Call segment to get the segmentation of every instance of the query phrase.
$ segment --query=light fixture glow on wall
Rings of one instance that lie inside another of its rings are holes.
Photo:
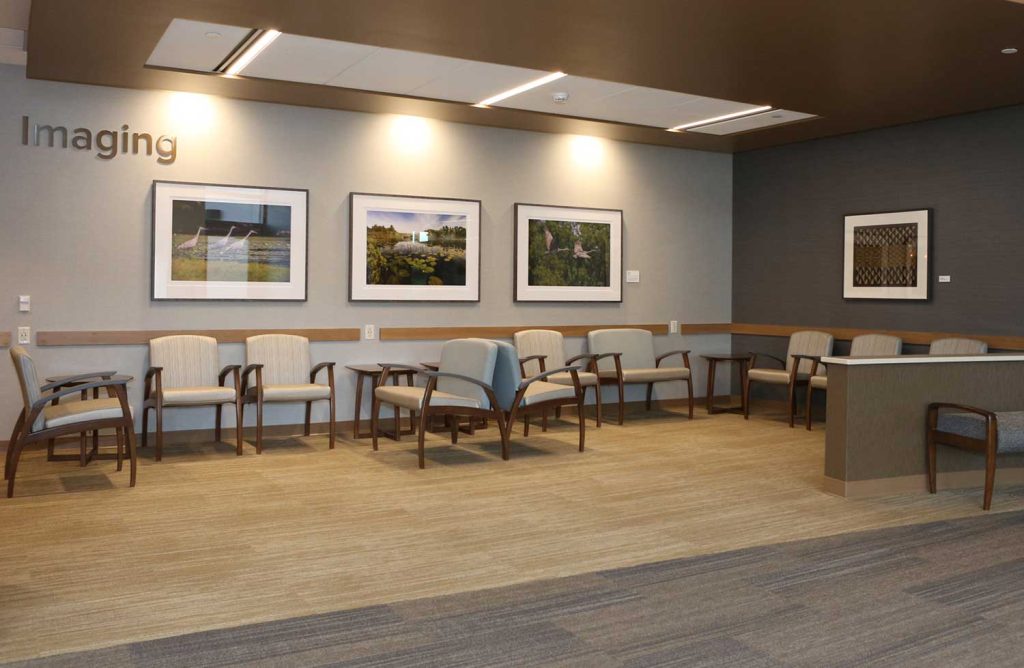
[[[426,119],[414,116],[395,116],[391,122],[390,135],[395,146],[401,153],[412,154],[422,153],[430,144],[431,130],[430,125]]]
[[[542,77],[488,98],[474,105],[476,107],[485,108],[506,99],[562,78],[567,75],[560,71],[554,72]]]
[[[668,131],[677,132],[687,129],[727,120],[739,118],[769,111],[774,108],[770,105],[766,105],[743,111],[726,114],[680,125],[669,128]]]
[[[604,146],[601,140],[597,137],[577,135],[570,138],[570,149],[573,160],[577,165],[584,167],[597,167],[603,162]]]
[[[210,130],[214,124],[216,114],[213,99],[209,96],[197,93],[183,92],[172,92],[169,98],[166,109],[168,122],[177,134],[201,134]]]
[[[233,76],[238,74],[246,67],[264,50],[275,40],[282,34],[279,30],[269,29],[261,33],[238,53],[231,61],[224,70],[224,75]]]

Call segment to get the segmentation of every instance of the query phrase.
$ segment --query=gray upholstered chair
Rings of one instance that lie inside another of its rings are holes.
[[[902,339],[893,336],[877,334],[867,334],[853,337],[849,357],[883,357],[900,355],[902,350]],[[812,359],[811,376],[808,383],[806,403],[806,429],[811,431],[812,417],[812,399],[814,390],[827,391],[827,366],[818,359]]]
[[[576,408],[578,412],[579,434],[578,451],[584,451],[585,433],[585,417],[583,411],[584,388],[580,381],[578,368],[569,365],[542,372],[524,380],[517,348],[507,343],[494,341],[498,348],[493,383],[494,392],[499,406],[505,414],[510,441],[512,428],[518,415],[537,413],[545,414],[549,410],[568,405]],[[570,381],[569,385],[549,381],[561,374],[566,374]],[[528,436],[528,421],[524,426],[524,436]],[[507,450],[502,457],[508,459]]]
[[[997,456],[1001,454],[1024,453],[1024,411],[993,412],[977,407],[948,403],[931,403],[928,410],[926,443],[929,492],[934,494],[937,490],[937,445],[944,445],[984,454],[986,462],[983,506],[984,510],[990,510],[994,486]]]
[[[124,443],[130,460],[130,486],[135,487],[137,463],[134,428],[131,410],[127,399],[126,380],[102,379],[111,372],[83,374],[40,387],[34,361],[22,346],[13,346],[10,351],[21,391],[23,406],[11,435],[6,451],[4,473],[7,484],[7,498],[13,497],[16,473],[21,453],[26,445],[37,442],[50,441],[64,435],[81,434],[86,431],[110,428],[116,430],[117,446],[117,471],[122,470]],[[108,390],[108,398],[61,402],[61,398],[101,388]],[[82,383],[71,387],[65,385],[71,380]]]
[[[750,397],[750,387],[754,382],[787,387],[788,395],[789,426],[793,428],[796,403],[796,388],[808,384],[814,365],[814,358],[831,355],[833,347],[833,336],[825,332],[815,331],[797,331],[790,336],[786,360],[763,353],[753,353],[743,390],[744,417],[749,419]],[[758,358],[768,358],[774,360],[782,365],[782,369],[760,368],[756,366]]]
[[[988,344],[983,341],[973,339],[957,338],[944,338],[932,341],[929,348],[929,355],[949,355],[972,354],[986,354],[988,351]]]
[[[222,406],[226,404],[234,406],[236,415],[236,455],[242,455],[242,409],[239,374],[240,365],[229,365],[219,369],[219,354],[217,340],[211,337],[194,335],[171,335],[150,340],[150,366],[145,377],[142,429],[142,446],[147,447],[148,411],[154,410],[156,422],[156,438],[155,461],[161,461],[163,449],[163,412],[165,408],[215,407],[215,440],[221,441]],[[229,373],[234,381],[232,386],[224,385]]]
[[[656,382],[681,381],[686,384],[688,395],[688,417],[693,418],[693,391],[688,350],[678,350],[656,355],[651,331],[639,329],[605,329],[588,332],[588,344],[590,353],[600,356],[597,361],[599,381],[602,385],[616,385],[618,390],[618,424],[624,424],[624,386],[628,384],[647,384],[646,409],[650,411],[653,387]],[[683,367],[660,367],[661,362],[672,355],[681,355]],[[600,392],[597,400],[601,402]]]
[[[381,364],[382,372],[374,391],[371,417],[373,450],[378,450],[379,415],[382,403],[419,412],[418,439],[419,468],[425,468],[425,437],[432,415],[460,416],[493,418],[499,428],[503,458],[508,457],[508,435],[506,422],[492,385],[497,356],[497,344],[489,340],[468,338],[448,341],[443,345],[438,371],[427,371],[420,367],[398,364]],[[427,378],[426,387],[386,386],[392,369],[414,369]],[[451,429],[451,443],[457,443],[459,427],[456,418],[449,421]]]
[[[305,403],[304,436],[310,436],[312,405],[313,401],[329,401],[329,448],[334,449],[336,440],[334,362],[322,362],[314,366],[311,362],[309,340],[300,336],[281,334],[255,335],[246,339],[246,366],[242,373],[242,419],[244,425],[244,407],[248,404],[256,404],[256,453],[262,454],[263,426],[263,412],[265,403]],[[323,370],[327,371],[327,384],[317,383],[315,378]],[[254,383],[249,381],[254,375]]]
[[[572,365],[586,360],[583,370],[578,370],[577,376],[584,393],[584,402],[587,388],[593,388],[595,396],[596,426],[601,427],[602,417],[600,394],[600,387],[596,371],[598,355],[591,353],[580,354],[570,358],[565,355],[563,335],[558,330],[521,330],[514,334],[515,347],[520,358],[520,372],[525,377],[532,377],[546,372],[550,368]],[[546,381],[572,387],[573,380],[569,372],[562,371],[548,376]],[[543,413],[545,429],[547,413]]]

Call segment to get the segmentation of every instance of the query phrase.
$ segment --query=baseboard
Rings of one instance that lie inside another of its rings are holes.
[[[928,493],[927,474],[916,475],[854,481],[846,481],[826,476],[823,482],[823,490],[827,493],[848,498],[864,498],[897,494],[918,493]],[[941,472],[937,475],[937,487],[940,491],[944,489],[983,488],[985,474],[983,470],[971,470],[969,471]],[[996,486],[1024,484],[1024,467],[997,468],[996,477]]]

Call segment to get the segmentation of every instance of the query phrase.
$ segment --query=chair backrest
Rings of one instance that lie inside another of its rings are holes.
[[[623,369],[639,369],[654,368],[656,364],[656,358],[654,350],[653,335],[650,331],[639,329],[606,329],[589,331],[588,336],[588,349],[591,354],[601,354],[614,352],[621,353],[621,364]],[[614,359],[606,358],[599,361],[599,371],[615,371]]]
[[[983,354],[988,353],[988,347],[987,343],[978,340],[962,338],[945,338],[943,339],[937,339],[931,342],[929,350],[929,355]]]
[[[309,340],[300,336],[281,334],[266,334],[246,338],[246,359],[248,364],[263,364],[262,378],[265,385],[287,385],[308,384],[311,367]]]
[[[27,418],[33,404],[41,398],[40,384],[34,362],[26,350],[21,346],[15,345],[9,351],[14,364],[23,400],[25,414]],[[37,431],[43,427],[44,421],[43,415],[41,413],[32,426],[30,431]]]
[[[902,351],[902,339],[898,337],[878,334],[858,335],[852,339],[850,353],[850,357],[879,357],[900,355]]]
[[[523,378],[519,364],[519,351],[516,347],[506,342],[498,341],[493,341],[497,347],[497,354],[492,383],[499,408],[504,411],[511,411],[518,388]]]
[[[218,385],[219,359],[217,340],[211,337],[192,335],[171,335],[150,340],[150,365],[163,368],[161,381],[163,389],[191,387],[209,387]]]
[[[790,337],[786,360],[786,371],[792,371],[794,361],[791,355],[798,354],[816,356],[826,356],[832,354],[834,339],[832,335],[825,332],[808,330],[795,332]],[[801,360],[797,372],[810,374],[813,364],[810,360]]]
[[[450,340],[443,345],[438,371],[457,374],[469,377],[489,385],[492,384],[497,355],[497,345],[492,341],[474,338]],[[470,382],[442,377],[438,380],[437,389],[455,395],[474,399],[479,401],[482,407],[489,408],[490,403],[483,389]]]
[[[547,358],[544,360],[546,371],[562,367],[566,359],[563,336],[559,331],[534,329],[515,332],[514,337],[515,347],[520,358],[535,355],[543,355]],[[524,365],[527,375],[532,376],[540,373],[540,365],[538,361],[534,360]]]

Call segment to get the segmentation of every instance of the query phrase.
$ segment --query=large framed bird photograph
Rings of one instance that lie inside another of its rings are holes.
[[[531,302],[622,302],[623,211],[618,210],[516,203],[515,211],[514,301]]]
[[[260,300],[305,301],[307,292],[307,251],[308,191],[304,190],[159,181],[153,183],[152,278],[152,300]]]
[[[874,299],[927,300],[929,296],[929,244],[931,221],[931,209],[920,209],[904,211],[849,215],[845,216],[844,266],[844,299]]]

